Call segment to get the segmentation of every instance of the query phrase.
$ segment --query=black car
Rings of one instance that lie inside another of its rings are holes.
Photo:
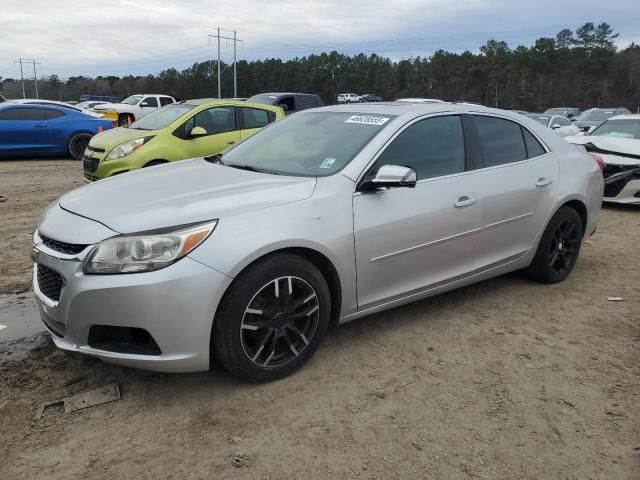
[[[323,106],[323,103],[319,96],[314,94],[298,93],[261,93],[253,96],[247,99],[247,102],[252,102],[278,106],[284,109],[286,115],[299,111]]]
[[[371,94],[363,94],[365,95],[361,95],[361,101],[364,102],[378,102],[382,101],[382,98],[378,96]]]

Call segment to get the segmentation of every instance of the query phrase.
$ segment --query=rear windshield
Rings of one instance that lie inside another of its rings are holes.
[[[542,125],[546,127],[550,119],[550,117],[548,116],[534,115],[528,115],[528,117],[536,121]]]
[[[152,112],[133,123],[129,128],[143,130],[156,130],[165,128],[175,121],[183,115],[193,109],[196,106],[187,104],[171,104]]]
[[[633,119],[628,119],[622,120],[608,120],[592,132],[590,136],[604,136],[634,139],[640,140],[640,119],[635,120]]]
[[[579,118],[579,120],[584,121],[602,121],[606,120],[615,114],[614,110],[609,111],[599,110],[593,110],[595,111],[586,112],[582,114]]]
[[[276,105],[278,98],[278,96],[274,95],[263,94],[259,94],[251,97],[246,101],[251,102],[252,102],[270,105]]]

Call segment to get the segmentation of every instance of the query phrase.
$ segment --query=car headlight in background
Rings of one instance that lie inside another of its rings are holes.
[[[130,154],[138,148],[145,144],[155,136],[146,136],[148,137],[137,138],[139,139],[130,140],[119,145],[112,150],[108,155],[106,160],[112,160],[121,158],[126,156]]]
[[[202,243],[213,231],[217,224],[217,220],[171,232],[161,233],[153,233],[114,237],[103,241],[96,246],[88,256],[83,269],[85,274],[111,274],[145,272],[161,269],[175,262],[186,255]]]

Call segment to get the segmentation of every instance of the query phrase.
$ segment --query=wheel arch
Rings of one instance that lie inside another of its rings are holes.
[[[588,225],[588,211],[587,207],[585,203],[582,199],[578,198],[568,198],[559,203],[557,208],[554,212],[554,214],[563,207],[567,207],[571,208],[577,212],[581,219],[583,232],[582,231],[583,238],[586,234],[586,230]],[[550,218],[554,217],[552,215]]]
[[[149,166],[151,163],[156,162],[166,163],[170,163],[170,161],[165,159],[155,158],[144,163],[143,168]]]
[[[338,326],[340,317],[342,302],[342,281],[338,272],[333,262],[324,254],[318,250],[307,246],[285,246],[265,252],[254,258],[246,264],[236,273],[232,276],[235,278],[257,262],[274,255],[285,253],[295,254],[305,259],[314,265],[321,273],[327,282],[330,291],[331,299],[331,311],[330,326]],[[229,288],[228,286],[223,296],[228,292]]]

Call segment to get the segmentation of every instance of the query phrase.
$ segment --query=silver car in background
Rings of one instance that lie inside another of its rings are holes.
[[[338,324],[522,268],[534,279],[548,283],[563,281],[574,267],[583,240],[594,232],[600,215],[603,187],[602,172],[591,156],[537,123],[518,114],[473,105],[396,103],[335,106],[304,111],[267,127],[222,154],[132,172],[73,190],[50,205],[43,213],[34,236],[34,289],[41,317],[58,347],[91,355],[119,364],[169,372],[207,370],[214,358],[235,376],[263,381],[283,377],[303,365],[314,354],[330,324]]]

